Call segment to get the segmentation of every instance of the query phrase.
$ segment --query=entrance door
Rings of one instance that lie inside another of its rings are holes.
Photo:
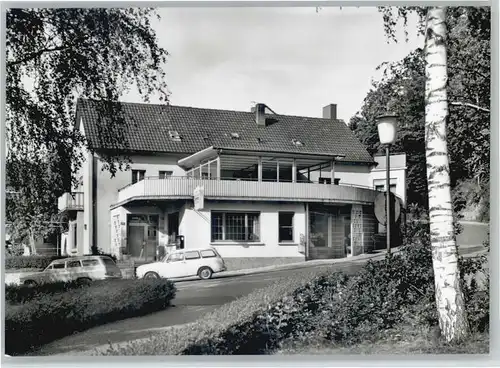
[[[351,234],[351,220],[350,216],[344,216],[343,219],[344,235],[344,239],[345,253],[347,257],[349,257],[353,255],[352,249]]]
[[[171,244],[175,244],[176,240],[176,236],[179,234],[179,213],[177,212],[175,213],[168,214],[168,243]]]
[[[131,224],[129,227],[128,245],[128,249],[131,257],[137,258],[141,257],[141,252],[143,248],[143,245],[145,241],[145,226],[141,225]]]

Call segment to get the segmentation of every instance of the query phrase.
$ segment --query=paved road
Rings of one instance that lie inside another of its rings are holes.
[[[244,276],[239,276],[203,281],[190,281],[177,284],[178,292],[174,302],[174,306],[166,310],[142,317],[133,318],[101,326],[70,336],[66,337],[44,346],[37,354],[58,354],[73,351],[85,351],[110,343],[118,343],[148,337],[171,326],[193,322],[206,313],[211,311],[224,304],[246,295],[256,289],[264,287],[280,279],[285,278],[293,274],[310,272],[313,266],[301,269],[276,271]],[[460,254],[474,253],[478,250],[484,249],[480,244],[485,237],[486,229],[485,225],[466,224],[464,233],[457,239],[460,246]],[[315,266],[314,269],[324,269],[328,267],[351,274],[360,269],[365,261],[353,261],[333,265]]]

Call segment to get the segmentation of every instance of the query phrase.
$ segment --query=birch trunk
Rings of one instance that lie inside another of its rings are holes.
[[[447,53],[445,41],[446,37],[446,7],[433,7],[428,10],[426,22],[425,57],[426,59],[425,118],[426,159],[429,202],[430,231],[436,294],[436,302],[441,333],[447,341],[460,341],[468,335],[469,329],[463,294],[461,289],[458,262],[458,255],[454,231],[447,146],[446,135],[446,123],[448,115],[447,88]]]

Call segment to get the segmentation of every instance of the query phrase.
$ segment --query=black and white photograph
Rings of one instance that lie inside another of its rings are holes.
[[[490,351],[490,202],[498,208],[498,178],[490,174],[490,162],[498,166],[498,158],[490,155],[492,112],[499,104],[492,100],[491,6],[487,5],[398,5],[278,4],[210,4],[131,3],[75,4],[3,3],[3,62],[2,177],[4,355],[14,363],[18,358],[77,356],[193,356],[206,355],[323,356],[333,361],[349,357],[420,357],[442,355],[487,357]],[[498,209],[492,209],[492,220],[498,224]]]

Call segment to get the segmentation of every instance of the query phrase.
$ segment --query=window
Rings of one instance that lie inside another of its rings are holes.
[[[184,253],[184,255],[186,260],[199,259],[200,257],[199,253],[196,251],[188,251]]]
[[[116,266],[115,262],[110,258],[101,258],[105,265],[108,266]]]
[[[171,255],[170,255],[168,259],[167,258],[167,262],[176,262],[184,260],[184,254],[182,253],[176,253]]]
[[[319,183],[322,184],[331,184],[331,178],[320,177],[319,179]]]
[[[222,213],[212,212],[212,227],[212,241],[258,241],[259,239],[260,228],[259,223],[259,213],[245,213],[241,212],[231,213]]]
[[[169,135],[171,140],[176,141],[181,141],[182,139],[180,135],[177,131],[169,130]]]
[[[199,253],[201,253],[202,258],[212,258],[217,256],[213,250],[203,250]]]
[[[80,261],[68,261],[66,264],[66,268],[72,268],[81,267],[81,265]]]
[[[94,267],[99,265],[99,261],[96,259],[89,259],[85,260],[82,260],[81,262],[83,267]]]
[[[132,170],[132,184],[136,183],[139,181],[143,180],[145,176],[145,170]]]
[[[65,264],[63,263],[57,263],[52,265],[53,269],[63,269],[65,268]]]
[[[167,179],[171,177],[173,173],[172,171],[159,171],[159,179]]]
[[[339,185],[340,181],[340,179],[336,179],[338,178],[334,179],[334,185]]]
[[[379,185],[375,185],[375,190],[385,192],[385,184],[381,184]],[[395,184],[390,184],[390,191],[395,194],[397,185]]]
[[[293,223],[294,213],[280,212],[279,215],[279,242],[293,242]]]

